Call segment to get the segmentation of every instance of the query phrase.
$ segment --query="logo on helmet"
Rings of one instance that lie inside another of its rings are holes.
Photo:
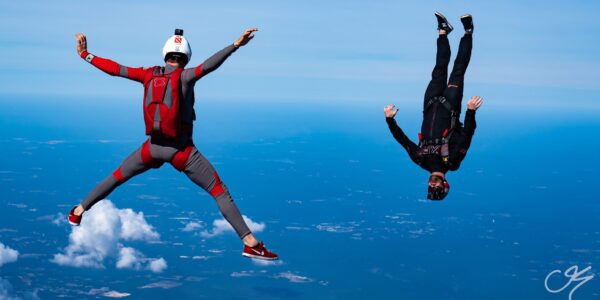
[[[168,39],[165,44],[162,52],[165,63],[169,57],[169,54],[176,53],[181,54],[182,58],[181,62],[183,66],[188,63],[191,58],[192,52],[190,45],[186,39],[183,35],[183,29],[176,29],[175,34]]]

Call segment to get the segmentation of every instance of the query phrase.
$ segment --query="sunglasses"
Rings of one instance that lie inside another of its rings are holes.
[[[185,56],[184,56],[180,54],[168,54],[170,55],[166,58],[169,60],[174,60],[178,62],[184,62],[186,60]]]

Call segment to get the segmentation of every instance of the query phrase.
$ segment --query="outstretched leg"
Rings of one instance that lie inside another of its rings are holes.
[[[448,71],[448,64],[449,66],[451,52],[449,42],[446,33],[438,35],[437,44],[436,63],[432,73],[432,78],[428,85],[425,93],[424,102],[424,111],[427,103],[431,98],[443,95],[445,88],[446,90]]]
[[[240,238],[246,242],[251,234],[251,232],[234,202],[226,186],[220,179],[214,168],[206,158],[194,147],[190,145],[191,150],[183,171],[192,181],[205,190],[214,198],[223,216],[232,226]],[[249,241],[256,243],[248,246],[254,246],[258,241]]]
[[[233,200],[227,188],[221,180],[211,164],[192,144],[186,148],[176,153],[171,161],[172,165],[177,169],[184,172],[192,181],[201,187],[214,197],[221,212],[224,217],[234,229],[243,242],[244,248],[242,255],[248,257],[266,260],[274,260],[278,259],[278,255],[266,249],[262,242],[258,242],[248,227]]]
[[[148,142],[147,142],[127,157],[116,171],[101,182],[88,194],[81,204],[82,211],[79,212],[81,209],[76,210],[75,214],[79,215],[83,212],[88,210],[96,203],[102,199],[106,198],[113,190],[131,178],[148,170],[151,168],[160,166],[161,163],[153,161],[149,153]]]
[[[462,98],[463,96],[465,74],[470,60],[472,48],[472,34],[466,33],[461,39],[457,56],[454,63],[453,69],[448,82],[448,88],[445,93],[445,97],[460,112]]]

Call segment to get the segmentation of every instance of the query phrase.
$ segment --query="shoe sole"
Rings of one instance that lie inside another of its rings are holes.
[[[80,224],[81,223],[76,223],[69,221],[70,224],[74,226],[79,226]]]
[[[255,255],[246,253],[242,253],[242,257],[243,256],[250,258],[265,260],[271,261],[279,259],[277,258],[279,257],[270,258],[262,256]]]
[[[444,18],[445,23],[448,25],[449,29],[448,31],[452,31],[453,30],[453,26],[449,23],[447,19],[444,15],[437,11],[436,10],[435,15],[436,15],[442,18],[443,20]]]
[[[462,24],[463,19],[470,18],[471,18],[471,26],[473,26],[473,24],[472,15],[468,14],[466,14],[460,17],[461,22]],[[472,29],[471,27],[471,33],[472,31],[473,27]],[[463,26],[465,26],[464,24],[463,22]]]

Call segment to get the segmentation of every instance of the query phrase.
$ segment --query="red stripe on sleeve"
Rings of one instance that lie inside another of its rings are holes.
[[[194,74],[196,78],[200,78],[202,75],[202,64],[201,64],[195,68],[195,72]]]

